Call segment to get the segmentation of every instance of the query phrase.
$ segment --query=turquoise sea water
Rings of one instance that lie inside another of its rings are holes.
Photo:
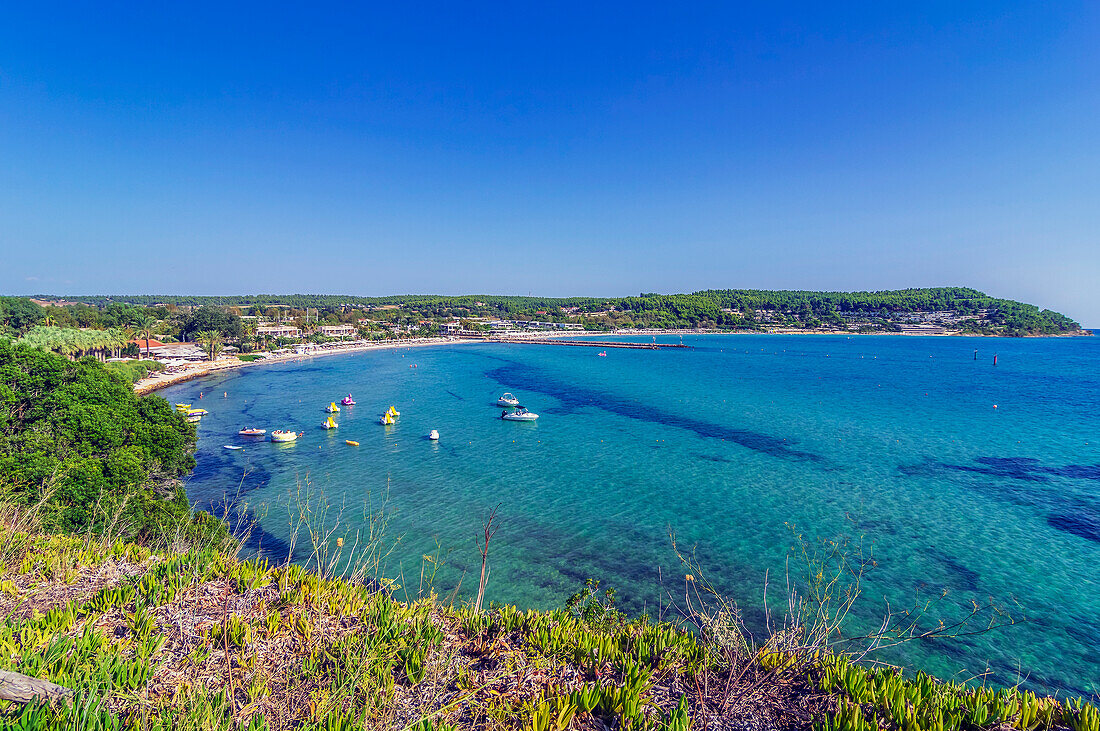
[[[305,479],[342,513],[344,525],[361,526],[364,500],[388,494],[389,538],[400,538],[386,572],[416,590],[424,553],[450,551],[435,584],[445,593],[461,580],[461,595],[476,589],[480,558],[473,542],[489,509],[499,504],[500,528],[492,545],[489,599],[531,607],[557,607],[590,576],[614,586],[626,610],[656,614],[666,592],[683,597],[683,572],[670,546],[670,527],[683,547],[694,545],[712,580],[742,604],[749,627],[760,632],[765,571],[770,571],[769,606],[779,604],[785,557],[793,543],[787,522],[807,537],[864,536],[878,560],[855,612],[856,625],[869,626],[886,606],[902,608],[947,589],[950,603],[1016,602],[1027,621],[1001,631],[944,642],[914,642],[890,652],[884,659],[963,679],[990,668],[994,681],[1082,695],[1100,692],[1100,339],[1005,339],[742,335],[685,337],[692,350],[608,350],[556,346],[467,344],[332,356],[238,371],[164,390],[168,400],[200,403],[212,413],[199,426],[198,466],[187,487],[192,501],[200,507],[239,494],[260,521],[264,549],[276,556],[287,550],[289,497]],[[535,424],[502,422],[493,403],[506,390],[542,416]],[[306,432],[295,445],[250,442],[235,433],[248,425]],[[338,415],[339,430],[320,430],[326,405],[351,391],[359,404]],[[403,413],[396,426],[381,427],[376,416],[392,403]],[[424,437],[433,427],[442,433],[438,443]]]

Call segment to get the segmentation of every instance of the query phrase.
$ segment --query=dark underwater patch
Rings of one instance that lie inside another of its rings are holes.
[[[1031,458],[1006,458],[980,457],[975,460],[981,466],[965,465],[956,465],[941,463],[944,469],[967,472],[971,472],[988,476],[1006,478],[1027,481],[1045,481],[1050,478],[1038,460]]]
[[[1093,618],[1086,618],[1078,615],[1067,617],[1064,625],[1065,631],[1085,648],[1092,648],[1100,638],[1100,622]]]
[[[290,544],[263,529],[257,520],[252,519],[252,528],[247,539],[244,543],[245,554],[250,553],[260,556],[267,557],[274,562],[282,562],[288,558]]]
[[[1048,524],[1055,528],[1078,536],[1094,542],[1100,543],[1100,519],[1085,512],[1063,512],[1050,514],[1047,519]]]
[[[1069,465],[1059,468],[1052,468],[1051,473],[1056,475],[1073,479],[1079,479],[1100,480],[1100,465]]]
[[[507,387],[540,393],[550,396],[571,407],[594,407],[629,418],[656,424],[681,428],[703,437],[725,440],[774,457],[801,461],[824,462],[824,458],[816,454],[792,448],[789,442],[754,431],[733,428],[678,414],[667,412],[624,398],[570,384],[562,384],[528,367],[512,364],[490,371],[487,375]]]
[[[960,591],[972,592],[977,590],[980,574],[962,564],[946,553],[936,548],[930,548],[925,551],[930,556],[945,570],[944,580],[943,584],[948,588]],[[924,582],[930,585],[934,582]]]
[[[226,503],[244,496],[268,483],[271,477],[270,472],[260,463],[249,462],[243,469],[235,463],[227,450],[218,450],[218,452],[203,456],[185,482],[186,491],[190,502],[195,506],[212,512],[224,507]],[[216,493],[207,490],[201,491],[192,488],[192,480],[197,488],[202,485],[232,485],[232,492],[224,489]],[[213,479],[220,475],[232,472],[232,476],[220,481]]]
[[[992,477],[1005,478],[1028,482],[1046,482],[1052,476],[1074,479],[1100,480],[1100,465],[1077,465],[1049,466],[1034,458],[987,457],[975,458],[976,465],[963,465],[946,463],[928,462],[917,465],[902,465],[897,469],[907,476],[918,476],[932,474],[937,471],[951,471],[968,472]]]
[[[1046,523],[1053,528],[1100,544],[1100,503],[1093,494],[1069,494],[1058,485],[1050,481],[1051,476],[1073,479],[1100,480],[1100,465],[1079,465],[1049,466],[1034,458],[1013,458],[981,457],[974,460],[978,465],[959,465],[930,461],[913,465],[899,465],[898,471],[907,476],[918,477],[933,477],[951,472],[961,472],[1001,479],[992,481],[977,480],[969,485],[972,489],[1007,500],[1015,504],[1034,508],[1046,514]]]

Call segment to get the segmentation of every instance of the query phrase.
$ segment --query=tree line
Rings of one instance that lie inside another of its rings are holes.
[[[346,295],[249,295],[216,297],[149,295],[126,297],[84,297],[81,304],[35,312],[21,304],[10,309],[13,329],[37,319],[52,319],[54,324],[107,328],[120,325],[129,327],[149,316],[168,322],[180,339],[194,339],[199,332],[219,332],[225,340],[235,341],[249,335],[237,313],[305,321],[307,311],[312,322],[373,322],[412,325],[421,320],[434,321],[478,317],[575,322],[597,329],[613,327],[709,327],[721,329],[761,329],[763,316],[770,325],[810,329],[854,322],[868,329],[895,330],[898,317],[913,312],[950,311],[963,318],[956,326],[964,332],[1011,335],[1054,334],[1080,329],[1078,323],[1062,314],[1017,301],[995,298],[972,288],[944,287],[860,292],[783,291],[739,289],[698,291],[688,294],[643,293],[637,296],[606,298],[584,297],[556,298],[501,295],[395,295],[375,298]]]

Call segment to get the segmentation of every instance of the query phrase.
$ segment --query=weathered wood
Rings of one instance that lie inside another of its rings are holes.
[[[9,671],[0,671],[0,699],[25,703],[35,699],[47,699],[51,700],[72,695],[74,691],[70,689],[51,682]]]

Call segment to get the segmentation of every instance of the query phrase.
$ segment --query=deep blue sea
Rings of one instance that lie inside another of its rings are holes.
[[[199,426],[198,466],[187,487],[198,507],[238,498],[258,521],[263,549],[275,556],[286,553],[297,491],[304,485],[328,502],[328,520],[342,520],[335,538],[364,525],[364,504],[386,502],[390,553],[384,569],[408,591],[417,591],[426,553],[441,557],[434,585],[444,596],[461,581],[459,597],[475,592],[481,561],[474,542],[490,509],[499,505],[499,530],[491,544],[488,598],[527,607],[558,607],[591,576],[615,587],[624,610],[656,616],[669,594],[683,599],[684,571],[671,548],[670,529],[683,549],[693,547],[712,582],[739,602],[750,630],[762,631],[765,572],[769,572],[769,607],[781,605],[794,530],[806,538],[860,537],[876,561],[853,613],[853,631],[876,624],[887,604],[900,610],[948,592],[934,616],[993,598],[1025,621],[995,632],[946,641],[915,641],[889,651],[882,659],[964,680],[989,670],[993,682],[1082,695],[1100,692],[1100,346],[1098,338],[1022,339],[732,335],[684,337],[688,350],[632,350],[530,345],[465,344],[330,356],[242,370],[169,388],[165,398],[200,404],[211,412]],[[306,432],[293,446],[247,441],[235,432],[252,425]],[[542,417],[535,423],[502,422],[493,403],[506,390]],[[321,430],[325,406],[350,392],[359,403],[338,415],[338,430]],[[394,427],[379,426],[376,417],[391,404],[403,413]],[[795,556],[789,565],[793,577],[803,571]],[[430,429],[440,430],[438,443],[425,439]]]

